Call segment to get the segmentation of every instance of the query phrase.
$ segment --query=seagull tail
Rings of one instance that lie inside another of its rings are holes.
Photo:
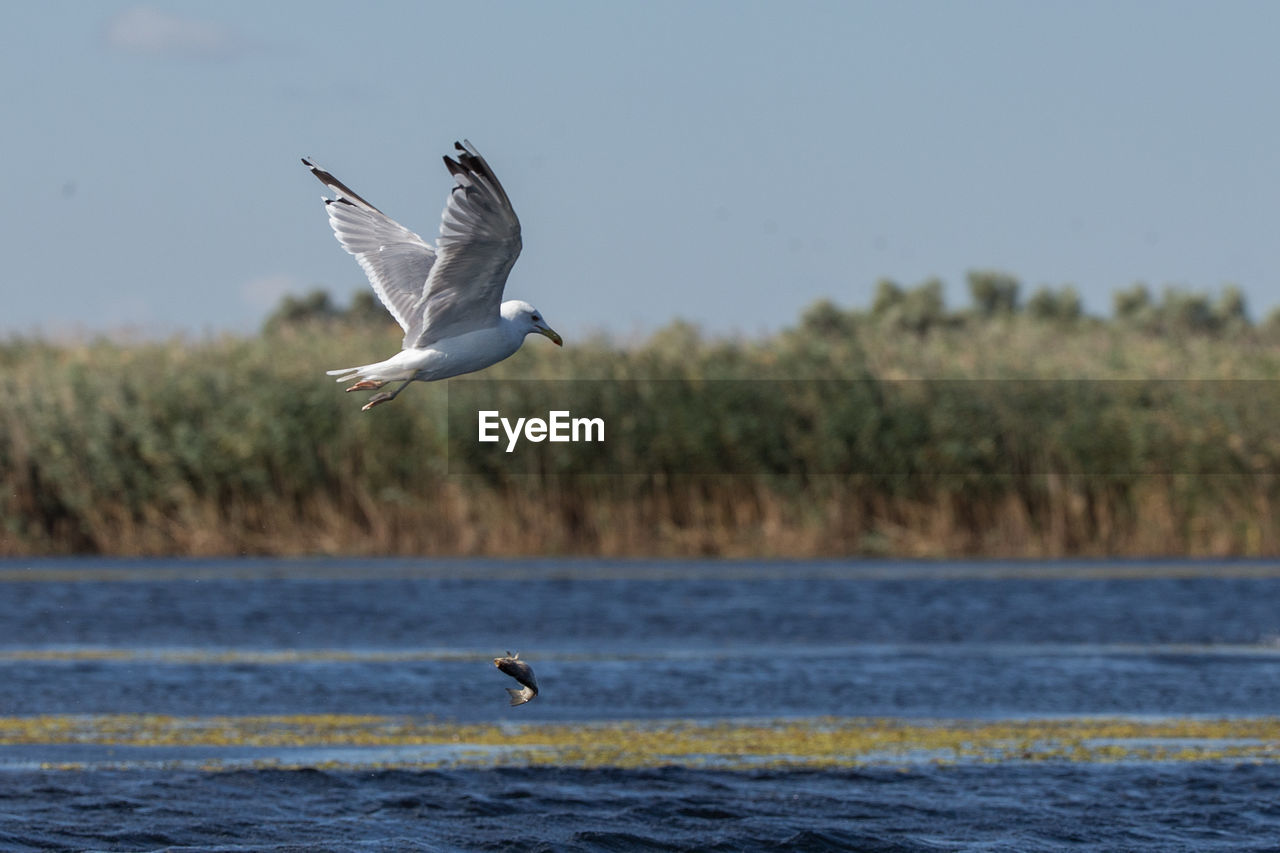
[[[344,382],[356,379],[364,381],[384,382],[397,381],[413,378],[417,369],[412,366],[406,366],[402,357],[397,356],[380,362],[358,366],[326,371],[327,375],[336,377],[336,382]]]
[[[336,369],[326,371],[326,375],[337,377],[336,381],[340,383],[352,380],[360,376],[365,367],[348,367],[350,368]]]
[[[520,689],[512,688],[506,688],[510,696],[510,705],[514,706],[526,703],[536,696],[538,692],[528,687],[524,687]]]

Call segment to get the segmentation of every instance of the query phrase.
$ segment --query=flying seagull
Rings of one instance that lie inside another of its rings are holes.
[[[494,665],[505,674],[513,678],[522,685],[522,689],[506,688],[510,696],[510,704],[514,706],[526,703],[538,695],[538,688],[534,674],[529,664],[519,660],[519,652],[513,653],[507,650],[507,657],[494,658]]]
[[[455,142],[457,160],[445,155],[444,162],[455,183],[446,202],[436,247],[388,217],[310,159],[301,160],[336,197],[324,199],[331,227],[343,248],[356,257],[381,302],[405,331],[401,352],[381,362],[327,372],[340,382],[359,380],[345,390],[377,389],[390,382],[402,382],[394,391],[375,394],[361,410],[366,410],[395,398],[412,381],[433,381],[481,370],[516,353],[528,333],[540,333],[562,346],[562,338],[545,323],[538,309],[520,300],[501,301],[505,283],[522,247],[519,221],[505,192],[491,168],[469,141]]]

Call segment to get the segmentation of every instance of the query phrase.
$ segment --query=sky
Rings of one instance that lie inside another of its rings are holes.
[[[635,337],[682,318],[716,334],[760,335],[788,326],[816,299],[865,307],[881,277],[911,285],[937,275],[953,308],[967,304],[966,271],[991,268],[1014,274],[1025,286],[1075,284],[1091,313],[1110,313],[1112,292],[1138,281],[1216,292],[1227,282],[1242,287],[1255,319],[1280,303],[1280,214],[1279,3],[1158,0],[811,2],[689,0],[632,2],[213,2],[53,2],[9,4],[0,34],[7,203],[0,208],[0,245],[5,253],[0,335],[185,334],[253,333],[284,294],[326,288],[342,303],[365,284],[361,270],[332,238],[320,199],[324,190],[298,161],[310,156],[390,216],[432,241],[451,181],[440,160],[458,138],[470,138],[501,179],[523,223],[524,249],[505,294],[534,303],[566,340],[596,332]]]

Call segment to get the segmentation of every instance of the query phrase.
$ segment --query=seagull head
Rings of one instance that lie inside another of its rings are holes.
[[[511,323],[524,334],[536,333],[544,335],[557,345],[562,346],[563,342],[559,334],[549,327],[543,319],[541,313],[529,303],[517,300],[512,300],[501,303],[501,314],[504,319]]]

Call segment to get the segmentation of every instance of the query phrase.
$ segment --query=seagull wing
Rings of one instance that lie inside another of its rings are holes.
[[[333,199],[324,199],[331,227],[342,247],[356,258],[381,302],[405,331],[404,346],[409,347],[422,336],[424,315],[422,309],[427,281],[437,257],[435,250],[418,235],[388,217],[315,163],[304,158],[303,162],[319,180],[335,194]]]
[[[426,293],[421,315],[421,333],[412,344],[406,335],[406,345],[424,347],[442,339],[497,325],[505,282],[522,248],[519,221],[503,188],[486,162],[471,144],[466,140],[456,143],[457,160],[445,156],[444,163],[455,180],[443,213],[436,259],[426,283]]]

